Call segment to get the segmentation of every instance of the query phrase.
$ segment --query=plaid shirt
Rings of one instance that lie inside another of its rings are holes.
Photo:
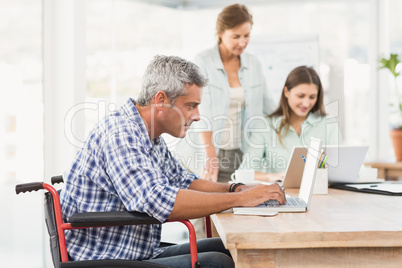
[[[172,156],[164,141],[161,137],[151,141],[143,121],[131,98],[118,110],[107,116],[95,127],[82,147],[77,153],[72,165],[64,174],[66,185],[60,196],[64,222],[73,214],[83,212],[120,211],[125,210],[143,212],[163,222],[167,219],[173,208],[178,190],[187,188],[196,177],[184,170]],[[161,231],[161,224],[153,225],[125,226],[71,230],[65,231],[68,252],[72,260],[119,259],[141,260],[154,257],[163,251],[159,247]]]

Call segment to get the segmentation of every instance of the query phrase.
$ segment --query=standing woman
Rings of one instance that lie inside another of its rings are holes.
[[[234,4],[224,8],[218,16],[216,26],[218,41],[217,45],[198,54],[194,61],[200,68],[209,81],[208,85],[204,88],[200,108],[201,120],[195,126],[203,152],[203,164],[198,166],[199,170],[193,172],[205,179],[215,181],[226,182],[230,180],[230,175],[240,166],[245,145],[244,139],[247,132],[245,128],[253,117],[263,115],[263,99],[267,92],[266,84],[261,65],[255,56],[244,52],[249,42],[253,23],[253,18],[246,6],[238,4]]]
[[[264,126],[259,127],[260,131],[253,133],[250,138],[251,144],[247,150],[241,168],[256,169],[255,179],[265,181],[275,181],[281,179],[289,161],[290,155],[294,146],[309,146],[311,136],[320,138],[324,140],[324,145],[339,145],[341,137],[339,132],[338,125],[334,120],[327,120],[323,101],[324,97],[323,88],[318,74],[313,68],[305,66],[299,66],[292,70],[287,77],[281,96],[279,106],[267,119]]]

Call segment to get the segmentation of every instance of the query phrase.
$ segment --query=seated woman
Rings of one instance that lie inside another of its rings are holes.
[[[281,180],[287,167],[291,152],[294,146],[308,146],[311,136],[317,137],[324,140],[324,145],[337,145],[340,141],[340,136],[337,122],[326,118],[325,108],[323,102],[323,88],[319,77],[316,71],[310,67],[300,66],[291,71],[286,80],[282,93],[279,106],[267,119],[262,121],[259,129],[250,135],[248,148],[245,152],[241,168],[244,169],[252,169],[256,170],[255,179],[263,181],[276,181]]]

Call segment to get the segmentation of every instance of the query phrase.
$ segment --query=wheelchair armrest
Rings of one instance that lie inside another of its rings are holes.
[[[51,184],[53,185],[59,183],[63,183],[64,181],[62,175],[57,175],[59,176],[55,176],[51,177]]]
[[[72,227],[100,227],[128,225],[154,224],[161,224],[161,222],[145,213],[125,211],[112,211],[110,212],[95,212],[79,213],[75,214],[68,218],[68,222],[70,223]]]
[[[16,194],[28,192],[33,191],[37,191],[41,189],[43,189],[43,182],[30,182],[32,183],[17,184],[15,188]]]

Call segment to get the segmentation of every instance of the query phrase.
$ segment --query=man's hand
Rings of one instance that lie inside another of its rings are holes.
[[[235,191],[242,195],[239,200],[240,202],[240,206],[249,206],[251,207],[256,206],[266,201],[273,199],[277,200],[281,204],[285,204],[286,200],[285,193],[279,185],[275,183],[271,185],[264,185],[260,184],[255,186],[242,186],[237,188]]]

